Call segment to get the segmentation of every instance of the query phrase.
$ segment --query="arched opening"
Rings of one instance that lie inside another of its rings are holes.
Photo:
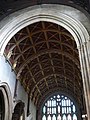
[[[11,118],[12,102],[12,98],[10,90],[7,84],[3,82],[1,83],[0,84],[0,117],[1,119],[0,120],[10,120]]]
[[[79,117],[81,120],[81,115],[83,110],[85,110],[84,107],[82,98],[84,99],[83,93],[83,89],[80,66],[79,55],[76,43],[74,39],[74,38],[69,31],[68,31],[63,27],[57,24],[50,22],[41,21],[30,25],[24,28],[15,34],[9,42],[6,47],[4,53],[6,58],[10,64],[12,68],[16,73],[18,79],[22,84],[24,88],[30,96],[31,99],[37,107],[37,109],[40,109],[41,104],[42,106],[43,99],[45,99],[51,94],[54,92],[59,92],[63,91],[67,94],[71,95],[73,99],[77,100],[78,107],[81,111],[80,115],[79,113]],[[68,119],[72,119],[70,118],[76,115],[75,112],[71,117],[68,114]],[[14,116],[16,116],[16,112],[13,113],[13,119],[15,118]],[[50,114],[47,119],[51,119]],[[66,116],[64,113],[63,117],[66,118]],[[54,114],[53,119],[56,118]],[[60,119],[60,116],[56,116],[59,117]],[[16,107],[15,110],[16,111]]]
[[[5,116],[5,101],[4,96],[1,90],[0,91],[0,120],[4,120]]]
[[[12,120],[25,120],[24,111],[24,103],[22,102],[18,102],[20,103],[17,103],[14,109],[14,113],[12,115]]]
[[[8,49],[4,52],[6,52],[6,55],[10,62],[13,69],[19,74],[17,74],[17,78],[18,80],[20,76],[21,78],[21,83],[23,83],[24,87],[28,94],[30,94],[31,99],[33,100],[36,105],[39,103],[40,98],[44,99],[45,95],[47,96],[49,94],[55,90],[58,91],[63,91],[63,88],[67,87],[70,92],[70,90],[69,88],[73,85],[75,85],[76,86],[71,88],[77,88],[74,90],[76,97],[78,92],[78,88],[77,85],[73,84],[70,79],[66,82],[68,78],[69,77],[63,75],[62,77],[64,76],[64,84],[62,78],[60,78],[59,75],[61,76],[60,73],[66,73],[65,71],[60,70],[60,68],[61,66],[58,67],[58,65],[54,66],[55,67],[59,69],[56,69],[57,73],[53,74],[55,73],[51,71],[55,71],[53,68],[53,62],[51,60],[50,62],[51,65],[49,70],[47,70],[48,66],[45,66],[43,70],[41,63],[43,63],[39,61],[39,59],[42,55],[43,58],[43,53],[42,48],[44,48],[45,52],[45,55],[49,53],[50,51],[49,59],[52,58],[52,53],[54,53],[53,56],[54,56],[56,52],[58,57],[59,56],[60,58],[60,51],[54,50],[51,51],[45,50],[46,47],[49,48],[48,44],[51,42],[46,42],[36,43],[36,46],[31,44],[33,44],[33,43],[34,37],[33,40],[29,33],[28,37],[29,35],[29,42],[31,46],[31,47],[27,45],[28,39],[27,36],[24,36],[23,32],[27,31],[27,34],[29,31],[28,26],[26,31],[20,30],[23,28],[29,25],[32,25],[33,27],[32,23],[41,22],[39,21],[46,22],[45,21],[54,23],[60,25],[70,32],[72,36],[73,36],[78,48],[80,47],[80,51],[79,49],[80,55],[81,64],[83,75],[83,79],[87,81],[83,81],[84,86],[85,94],[86,95],[86,91],[87,92],[85,88],[89,85],[88,82],[88,78],[89,76],[87,67],[88,65],[88,59],[86,64],[86,59],[88,56],[88,52],[84,51],[86,49],[84,45],[84,49],[83,50],[82,44],[88,40],[89,39],[87,31],[81,23],[75,19],[75,20],[67,15],[60,13],[60,11],[57,12],[57,14],[50,11],[50,12],[47,16],[47,13],[43,12],[48,10],[46,9],[44,9],[41,13],[42,6],[40,9],[40,13],[34,14],[32,15],[30,12],[26,15],[28,16],[21,15],[23,16],[20,15],[17,20],[18,22],[15,21],[15,24],[12,23],[10,27],[13,26],[13,28],[9,28],[8,33],[6,32],[5,31],[6,37],[3,33],[1,40],[2,40],[1,45],[1,54],[3,54],[5,47]],[[66,59],[68,60],[68,64],[69,64],[69,61],[66,56],[68,56],[72,62],[71,68],[74,63],[77,67],[76,68],[78,69],[79,62],[76,62],[80,59],[76,60],[64,53],[61,55],[62,61]],[[68,68],[67,74],[68,76],[73,73],[72,72],[69,65],[66,65],[69,69]],[[14,38],[14,41],[16,44],[14,47],[13,42],[10,42],[12,43],[7,45],[7,44],[12,37]],[[57,47],[61,48],[58,45],[58,41],[57,43],[53,45],[54,42],[52,42],[50,46],[51,47]],[[51,88],[50,91],[42,97],[43,93],[47,91],[48,91],[49,87]],[[87,104],[89,103],[89,96],[86,96]],[[24,75],[25,73],[26,79],[24,79],[21,77],[23,73]],[[57,82],[58,78],[62,81],[59,82],[59,88]],[[35,51],[41,52],[38,50],[41,50],[42,51],[41,54],[39,54]],[[18,38],[22,36],[23,38],[21,39],[16,39],[16,37]],[[77,74],[76,76],[78,76],[78,72],[75,71],[73,72]],[[78,81],[78,85],[81,85],[83,83],[79,82]],[[71,53],[72,53],[70,49],[72,49],[71,47],[68,52]],[[29,51],[28,53],[32,53],[31,54],[27,54],[27,51],[28,49]],[[21,50],[25,47],[25,50],[23,51]],[[12,54],[12,50],[14,50],[14,54]],[[64,69],[65,68],[65,65],[63,64],[62,63]],[[6,45],[10,47],[10,49],[7,48],[9,47],[6,47]],[[26,41],[22,42],[22,41],[26,39],[27,39]],[[50,71],[51,73],[48,76],[48,74]],[[79,94],[76,98],[80,97]],[[19,35],[19,29],[21,33]],[[29,78],[31,78],[31,81],[29,81]],[[28,56],[33,56],[29,58],[28,57]],[[29,62],[33,61],[32,64]],[[44,37],[48,37],[45,35],[44,35]],[[35,57],[33,54],[33,53],[35,53]],[[76,101],[79,101],[80,103],[80,99]],[[24,43],[26,46],[23,46]],[[47,59],[46,57],[48,56],[45,56],[46,60]],[[35,61],[35,66],[34,67],[34,63]],[[20,65],[19,69],[18,66],[18,65]],[[16,36],[13,37],[13,34],[14,35]],[[39,38],[38,36],[36,40]],[[20,44],[18,41],[20,40]],[[25,57],[27,58],[29,59],[25,59]],[[37,63],[39,64],[36,65],[36,62]],[[43,74],[47,71],[47,73]],[[34,69],[32,68],[37,67]],[[56,86],[56,89],[52,89],[55,88]],[[43,36],[40,37],[43,38]],[[47,38],[45,38],[46,41]],[[19,62],[22,61],[22,63]],[[31,64],[32,66],[32,67],[30,66]],[[75,76],[74,79],[76,79]],[[49,83],[47,82],[48,80],[49,82]],[[87,93],[88,95],[89,93],[89,92]],[[87,107],[89,107],[88,104]],[[17,33],[16,35],[14,34]],[[42,44],[44,45],[39,45]],[[22,54],[25,53],[24,55]],[[23,65],[21,64],[24,63]],[[80,68],[79,71],[80,73]],[[29,15],[29,19],[28,17]],[[85,66],[84,64],[85,62]],[[31,67],[31,71],[30,69]],[[87,77],[86,75],[87,73]],[[44,90],[43,88],[44,86]]]
[[[12,106],[11,108],[12,104],[12,98],[11,93],[9,87],[6,83],[2,82],[1,84],[0,82],[0,117],[1,119],[0,120],[7,120],[11,119],[11,114]]]

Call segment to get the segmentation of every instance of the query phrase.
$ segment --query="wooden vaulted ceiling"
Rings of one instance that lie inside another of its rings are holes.
[[[13,37],[9,42],[6,47],[5,50],[5,54],[17,76],[17,78],[21,83],[36,105],[38,104],[40,100],[53,92],[58,91],[64,91],[72,94],[78,101],[79,102],[81,102],[82,87],[82,83],[80,69],[78,53],[77,47],[73,37],[72,36],[67,30],[60,26],[56,24],[42,21],[43,22],[38,22],[28,26],[24,28],[15,35]]]

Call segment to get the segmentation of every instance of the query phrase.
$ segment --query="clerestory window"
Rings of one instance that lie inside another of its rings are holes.
[[[55,95],[53,96],[44,103],[42,110],[42,120],[77,120],[77,113],[76,115],[77,111],[73,101],[70,100],[67,96],[61,95]]]

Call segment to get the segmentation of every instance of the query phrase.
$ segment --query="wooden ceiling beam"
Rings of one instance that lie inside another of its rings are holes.
[[[29,68],[27,64],[26,65],[27,67],[31,77],[32,77],[34,84],[36,83],[36,82]],[[20,46],[19,48],[18,44],[17,43],[17,45],[18,49],[21,54]],[[41,95],[41,91],[40,93],[38,86],[37,89],[40,95]],[[22,56],[23,60],[25,61],[23,54]],[[15,42],[16,40],[15,35],[14,37]]]
[[[21,77],[21,80],[24,87],[30,95],[30,96],[35,103],[36,104],[38,104],[40,98],[41,100],[44,94],[48,94],[48,90],[50,94],[50,92],[53,87],[57,87],[55,89],[66,91],[70,89],[74,95],[80,99],[80,94],[82,87],[81,81],[80,68],[78,56],[78,52],[74,39],[70,33],[63,28],[58,25],[50,24],[52,23],[45,24],[45,22],[38,22],[38,23],[30,25],[31,26],[26,27],[21,31],[16,34],[11,41],[11,45],[9,41],[7,48],[9,45],[9,50],[6,52],[12,51],[12,54],[9,59],[14,61],[14,64],[12,62],[12,67],[16,62],[18,64],[14,70],[18,71],[17,76],[23,75],[24,72],[24,77]],[[30,50],[31,50],[32,54],[29,55]],[[30,62],[32,62],[31,69],[30,66]],[[45,69],[49,70],[49,72],[46,72]],[[35,66],[38,67],[34,71]],[[26,44],[30,43],[30,46]],[[55,57],[54,55],[56,54],[56,58],[53,57]],[[51,69],[52,73],[50,73],[50,71]],[[77,91],[79,91],[79,92],[77,95]],[[43,55],[44,57],[44,58],[42,57]],[[54,63],[57,62],[57,64]],[[60,63],[61,60],[61,65]],[[26,79],[27,76],[27,81]],[[40,37],[40,41],[39,39]],[[27,57],[28,55],[28,59]],[[34,59],[34,63],[33,61]],[[45,61],[46,59],[46,63]],[[79,71],[79,75],[78,73]],[[71,85],[71,89],[70,87]],[[73,87],[73,91],[72,89]]]
[[[66,75],[65,68],[66,70],[65,66],[64,61],[64,56],[62,54],[62,59],[63,67],[64,75]],[[65,81],[66,89],[67,87],[67,83],[66,76],[64,77]],[[62,41],[60,33],[59,35],[60,43]],[[61,51],[63,51],[62,44],[60,44],[61,48]],[[59,32],[60,30],[60,26],[58,26]]]
[[[49,48],[49,46],[47,34],[45,30],[45,25],[43,21],[42,23],[42,27],[44,31],[43,30],[45,38],[47,46],[48,50]],[[52,58],[50,53],[49,52],[50,62],[51,60],[51,65],[53,66],[53,63]],[[56,80],[56,75],[54,74],[55,79],[55,81],[58,87],[57,78]],[[52,66],[53,71],[55,74],[55,71],[54,66],[53,68]]]
[[[68,47],[77,54],[78,54],[78,51],[77,50],[72,48],[70,45],[64,43],[61,44],[63,45],[64,45]],[[22,51],[22,55],[23,54],[27,51],[27,53],[29,49],[33,47],[34,46],[30,46],[28,47]],[[33,45],[35,46],[41,43],[45,43],[47,41],[41,41],[36,44]],[[58,42],[60,41],[50,40],[50,42],[54,42],[60,44],[62,43]],[[17,46],[15,45],[11,47],[9,51],[11,51]],[[21,57],[21,54],[20,54],[14,59],[16,60],[20,59],[18,58]],[[49,46],[49,43],[48,44]]]
[[[26,28],[29,35],[30,40],[33,45],[33,49],[36,55],[37,52],[34,45],[32,38],[30,34],[29,28],[27,26]],[[43,77],[44,75],[44,71],[43,73],[42,67],[40,63],[39,58],[37,56],[37,60],[39,64]],[[47,79],[44,79],[47,87],[49,90],[48,84],[46,80]]]
[[[42,64],[44,62],[46,63],[45,61],[49,60],[48,61],[51,61],[51,59],[52,59],[52,61],[55,60],[57,62],[59,61],[59,62],[63,62],[61,61],[62,59],[59,59],[59,58],[48,58],[48,59],[45,59],[40,62],[40,61],[34,64],[32,67],[29,68],[32,69],[35,68],[35,66],[37,66],[38,64]],[[64,62],[65,63],[71,66],[71,67],[73,67],[73,64],[70,63],[70,62],[67,62],[65,59]],[[75,66],[75,69],[77,69],[78,72],[78,68]],[[29,64],[29,63],[28,64]],[[74,64],[75,65],[75,64]],[[53,65],[52,65],[53,66]]]
[[[25,36],[18,40],[18,42],[16,39],[16,43],[13,45],[12,46],[9,50],[10,51],[12,51],[18,44],[19,46],[19,43],[26,39],[27,37],[28,39],[28,35],[26,36]],[[15,37],[11,38],[14,39],[14,38]],[[11,44],[11,43],[10,42],[10,44]]]
[[[48,32],[53,32],[64,35],[70,37],[70,39],[74,40],[74,39],[70,33],[67,33],[63,31],[59,31],[58,29],[52,29],[48,28],[50,29],[46,28],[44,29],[38,30],[34,32],[31,33],[32,36],[41,32],[45,32],[43,31]],[[43,21],[43,23],[44,23],[44,22]]]
[[[53,95],[53,93],[60,93],[58,92],[63,93],[64,93],[68,95],[73,97],[73,99],[75,99],[79,105],[83,103],[81,103],[81,99],[80,95],[74,94],[72,90],[68,90],[67,92],[67,89],[63,89],[63,86],[62,88],[60,87],[56,87],[58,88],[53,88],[48,91],[45,93],[44,94],[42,98],[40,97],[37,103],[38,106],[37,106],[39,110],[40,105],[42,105],[42,104],[45,99],[46,98],[50,96],[51,95]]]
[[[61,78],[60,79],[64,78],[65,76],[66,78],[66,79],[70,81],[70,80],[74,81],[72,80],[74,79],[70,78],[70,76],[59,74],[55,73],[56,76],[60,76]],[[50,74],[46,76],[43,76],[45,77],[41,79],[35,84],[38,85],[44,78],[48,79],[47,78],[54,75],[52,74],[54,73]],[[35,87],[35,86],[34,84],[33,88],[30,93],[32,93],[34,91]],[[81,86],[76,83],[78,88],[82,88],[82,86],[80,87]]]
[[[30,32],[28,27],[26,27],[27,32],[29,36],[31,42],[33,46],[34,51],[36,54],[36,49],[35,48],[31,37]],[[31,76],[34,82],[35,84],[36,82],[36,81],[32,74],[32,72],[31,72],[29,67],[27,63],[27,66],[29,70]],[[42,95],[37,85],[34,87],[36,87],[40,95],[42,96]]]
[[[33,78],[43,71],[45,70],[43,69],[47,69],[52,68],[52,69],[56,67],[58,68],[56,69],[61,69],[63,71],[63,67],[55,66],[51,65],[51,66],[46,67],[42,69],[39,70],[41,71],[36,72],[33,76],[32,74],[32,78]],[[66,70],[72,74],[73,74],[73,71],[69,71],[71,70],[69,69],[64,68]],[[80,77],[82,76],[77,76],[75,73],[74,76],[78,79],[82,78]],[[64,71],[64,75],[68,75],[65,73]],[[53,72],[54,75],[56,72]],[[44,77],[45,75],[42,76]],[[30,71],[31,71],[31,70],[30,69]],[[28,75],[28,72],[27,73]],[[43,78],[43,79],[44,79],[44,78]]]
[[[67,57],[76,64],[78,68],[80,67],[79,62],[79,61],[69,54],[65,52],[64,52],[54,49],[50,50],[45,50],[43,53],[43,51],[36,54],[24,61],[26,62],[22,63],[22,65],[20,66],[18,74],[19,74],[20,71],[20,74],[22,70],[26,65],[27,64],[32,60],[33,60],[38,57],[45,54],[52,53],[56,53],[61,54]]]

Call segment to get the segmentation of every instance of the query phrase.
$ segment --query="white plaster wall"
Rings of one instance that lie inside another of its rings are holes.
[[[6,61],[4,56],[0,56],[0,82],[4,82],[9,84],[8,85],[10,89],[12,95],[12,99],[14,94],[15,83],[16,75],[15,76],[14,71],[12,71],[11,67],[7,61]]]
[[[33,120],[36,120],[36,108],[34,104],[33,105],[33,101],[32,103],[31,101],[30,108],[31,113],[29,117],[26,116],[27,114],[27,98],[28,100],[27,94],[24,89],[22,85],[21,87],[21,84],[18,80],[17,93],[17,97],[14,99],[13,100],[14,92],[15,88],[16,76],[14,72],[15,71],[12,71],[10,64],[6,61],[4,56],[0,56],[0,83],[7,83],[10,89],[11,94],[12,96],[11,95],[12,101],[11,99],[12,103],[11,102],[12,105],[10,106],[14,107],[12,109],[14,109],[15,105],[18,100],[20,100],[25,103],[25,116],[25,120],[30,120],[30,118],[33,118]],[[13,114],[13,110],[12,111]]]
[[[27,120],[36,120],[36,108],[33,102],[32,101],[29,107],[30,111],[30,114],[27,118]]]
[[[34,104],[32,103],[34,102],[30,102],[29,111],[30,109],[30,114],[27,118],[26,114],[27,116],[27,106],[28,96],[23,87],[22,85],[21,87],[21,84],[18,80],[17,93],[17,98],[15,99],[20,100],[25,103],[25,120],[30,120],[31,119],[36,120],[36,108]]]
[[[36,120],[36,108],[33,102],[31,102],[30,113],[31,111],[32,120]]]

